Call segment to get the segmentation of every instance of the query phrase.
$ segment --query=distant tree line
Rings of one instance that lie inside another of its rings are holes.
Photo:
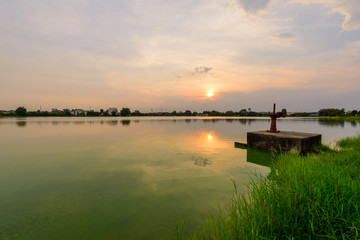
[[[115,111],[110,112],[107,110],[100,109],[100,111],[96,111],[92,110],[87,111],[76,109],[67,109],[52,111],[28,111],[25,107],[21,106],[14,111],[0,111],[0,116],[37,116],[41,117],[46,116],[60,117],[67,116],[88,116],[92,117],[101,116],[165,116],[230,116],[234,117],[239,116],[247,116],[251,117],[262,116],[268,116],[272,113],[268,112],[254,112],[251,108],[245,109],[241,109],[238,111],[231,111],[231,110],[223,112],[214,110],[208,111],[199,112],[187,110],[183,111],[161,112],[153,112],[143,113],[138,110],[131,111],[130,108],[122,108],[119,112]],[[318,116],[340,116],[344,117],[351,116],[360,116],[360,111],[354,110],[346,112],[344,108],[340,109],[332,108],[325,108],[318,111]],[[289,115],[295,117],[300,117],[313,116],[314,113],[304,112],[299,113],[294,113]]]
[[[210,111],[204,111],[200,112],[187,110],[183,111],[162,112],[158,112],[142,113],[137,110],[131,113],[131,116],[268,116],[270,113],[259,112],[251,111],[251,108],[247,109],[242,109],[239,111],[230,111],[222,112],[214,110]]]
[[[349,111],[345,111],[345,109],[344,108],[340,109],[332,108],[327,108],[323,109],[320,109],[318,113],[319,113],[319,116],[334,116],[343,117],[354,116],[358,116],[360,115],[360,111],[355,110]]]
[[[41,110],[33,111],[27,111],[26,107],[20,106],[22,107],[18,107],[15,111],[0,111],[0,116],[36,116],[43,117],[50,116],[54,117],[75,116],[132,116],[132,114],[129,108],[122,108],[122,110],[118,113],[111,112],[105,111],[101,108],[100,111],[96,111],[92,110],[86,111],[80,110],[82,111],[76,112],[75,109],[71,109],[73,110],[67,109],[59,110],[48,112],[50,111],[39,111]],[[134,113],[136,114],[136,110]]]
[[[319,112],[319,116],[344,116],[345,114],[345,109],[339,109],[331,108],[327,108],[325,109],[320,109]]]
[[[33,111],[29,111],[24,107],[22,106],[13,111],[0,112],[0,115],[13,116],[51,116],[56,117],[71,116],[268,116],[271,112],[256,112],[251,110],[251,108],[246,109],[242,109],[239,111],[231,111],[231,110],[223,112],[214,110],[208,111],[199,112],[195,111],[193,112],[189,110],[182,111],[162,112],[153,112],[143,113],[138,110],[131,111],[130,108],[122,108],[119,112],[115,111],[110,112],[106,110],[100,109],[100,111],[88,110],[90,111],[83,111],[83,110],[76,112],[75,108],[71,110],[67,109],[59,110],[48,112],[50,111],[39,111],[41,110]]]

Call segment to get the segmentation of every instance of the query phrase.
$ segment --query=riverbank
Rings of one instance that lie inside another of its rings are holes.
[[[360,239],[360,135],[352,138],[346,138],[339,141],[334,151],[325,147],[319,153],[302,157],[294,154],[288,154],[280,155],[278,161],[272,166],[271,173],[266,177],[256,176],[249,186],[250,191],[247,195],[235,192],[227,206],[219,210],[218,216],[209,218],[206,223],[195,230],[189,230],[185,224],[179,226],[178,239]]]
[[[322,116],[317,118],[326,119],[334,120],[343,121],[360,121],[360,117],[358,116],[344,116],[328,117]]]

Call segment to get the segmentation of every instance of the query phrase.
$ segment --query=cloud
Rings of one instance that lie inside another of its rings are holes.
[[[266,8],[270,1],[271,0],[236,0],[236,2],[238,6],[239,7],[245,11],[252,14],[257,13],[257,12]]]
[[[197,73],[201,73],[202,74],[207,73],[213,69],[211,68],[209,68],[207,67],[202,66],[200,67],[195,68],[195,72]]]
[[[342,24],[342,30],[345,31],[359,30],[360,28],[360,1],[356,0],[295,0],[293,1],[301,3],[305,5],[312,4],[322,4],[326,7],[330,9],[328,13],[339,13],[345,16],[344,20]]]
[[[344,15],[345,19],[342,25],[342,29],[345,31],[357,30],[360,29],[360,2],[358,1],[345,1],[345,3],[342,3],[335,7],[333,9],[334,12],[338,12]]]
[[[274,33],[276,34],[272,34],[270,37],[271,39],[283,41],[292,41],[295,37],[295,35],[291,33]]]

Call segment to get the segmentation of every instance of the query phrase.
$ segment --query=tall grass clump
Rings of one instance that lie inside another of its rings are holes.
[[[338,142],[336,150],[328,150],[315,154],[304,156],[293,154],[280,154],[278,160],[272,167],[269,176],[255,176],[254,180],[249,184],[249,192],[245,194],[235,192],[227,206],[219,210],[218,216],[209,218],[208,221],[188,235],[185,229],[180,229],[177,236],[181,239],[360,239],[360,136],[353,138],[347,138]]]

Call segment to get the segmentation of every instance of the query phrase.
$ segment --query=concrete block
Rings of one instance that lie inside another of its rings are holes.
[[[264,130],[262,131],[255,131],[247,133],[247,139],[248,147],[278,152],[289,152],[294,151],[302,154],[310,152],[314,150],[314,145],[321,144],[321,134],[282,131],[278,133],[272,133]]]

